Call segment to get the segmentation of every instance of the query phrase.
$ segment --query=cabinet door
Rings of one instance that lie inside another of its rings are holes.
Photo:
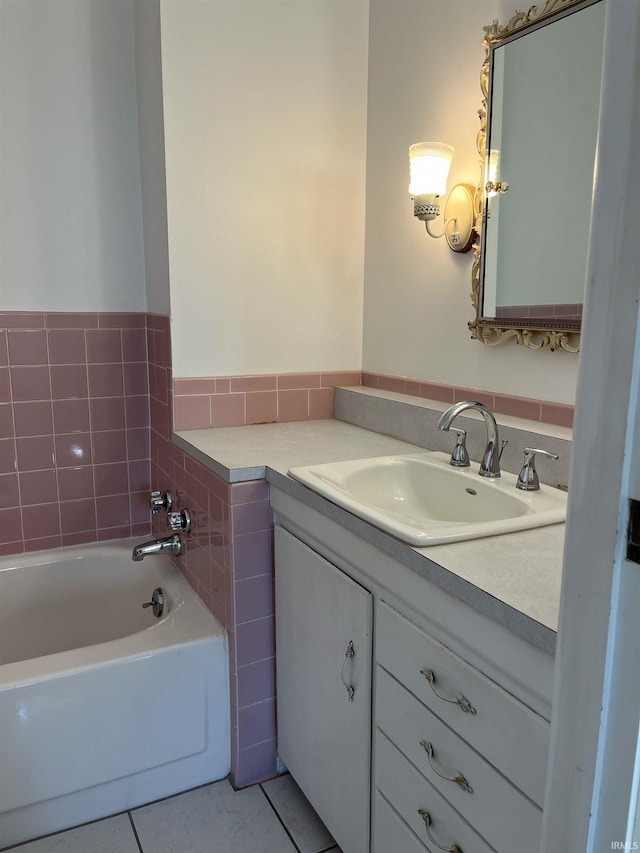
[[[369,846],[370,793],[372,595],[286,531],[277,527],[275,533],[277,704],[278,734],[278,753],[344,853],[367,853]]]

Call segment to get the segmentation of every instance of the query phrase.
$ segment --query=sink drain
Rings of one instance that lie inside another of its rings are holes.
[[[468,494],[476,496],[478,492],[471,488],[465,488],[465,490]]]

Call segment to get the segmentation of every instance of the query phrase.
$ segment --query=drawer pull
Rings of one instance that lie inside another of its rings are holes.
[[[432,690],[437,697],[442,700],[449,703],[456,704],[463,712],[475,715],[477,711],[463,695],[459,695],[455,698],[449,698],[438,692],[434,686],[436,679],[434,672],[430,669],[421,669],[419,674],[423,675],[430,685]]]
[[[425,831],[431,843],[439,849],[447,852],[448,853],[464,853],[458,845],[454,843],[446,847],[437,842],[434,838],[430,830],[431,818],[429,812],[419,808],[418,813],[422,818],[425,824]]]
[[[347,691],[349,703],[353,701],[355,691],[353,686],[348,683],[345,678],[345,670],[348,662],[354,657],[355,653],[353,642],[349,641],[345,654],[345,658],[340,675],[341,681]]]
[[[448,776],[438,769],[433,762],[434,755],[432,743],[421,739],[420,744],[426,752],[429,764],[433,771],[442,779],[456,783],[462,790],[473,794],[473,790],[465,778],[465,777],[460,774],[454,777]]]

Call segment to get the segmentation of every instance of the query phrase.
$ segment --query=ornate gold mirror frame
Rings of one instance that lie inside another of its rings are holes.
[[[484,29],[485,59],[481,68],[480,79],[482,106],[478,111],[480,127],[477,137],[477,149],[480,156],[481,177],[474,198],[475,227],[478,237],[473,247],[474,253],[471,300],[476,314],[475,319],[468,323],[472,338],[492,347],[513,339],[519,344],[534,349],[564,350],[570,352],[578,352],[580,343],[580,328],[546,328],[542,322],[532,321],[532,325],[510,325],[509,319],[502,323],[492,318],[482,318],[482,305],[481,263],[484,244],[483,224],[485,213],[485,189],[487,178],[487,143],[489,115],[489,76],[492,50],[516,33],[522,35],[527,28],[533,29],[550,22],[546,19],[559,18],[579,5],[590,5],[590,0],[546,0],[543,9],[533,6],[527,11],[517,12],[503,27],[496,20]]]

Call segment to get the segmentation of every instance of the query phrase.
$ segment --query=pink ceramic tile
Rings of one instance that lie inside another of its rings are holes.
[[[81,312],[68,313],[61,312],[59,313],[46,313],[46,326],[50,329],[86,329],[97,328],[98,324],[98,318],[96,313],[79,313]]]
[[[76,467],[91,464],[92,460],[91,445],[91,435],[88,433],[74,433],[70,434],[62,434],[54,436],[55,446],[55,463],[57,468]],[[41,467],[51,467],[49,466],[38,466]]]
[[[48,365],[48,354],[46,330],[8,330],[9,361],[10,365]]]
[[[94,464],[110,463],[121,461],[126,461],[127,455],[126,432],[123,430],[113,430],[109,431],[93,432],[91,438],[93,453],[93,460]]]
[[[88,399],[64,399],[64,400],[53,400],[53,418],[55,433],[59,434],[77,432],[88,432],[90,428],[89,403]]]
[[[129,491],[128,467],[126,462],[117,462],[119,463],[99,464],[94,466],[95,495],[101,497],[111,495],[119,495]]]
[[[101,328],[116,328],[120,329],[131,328],[139,328],[144,329],[146,324],[146,314],[143,312],[112,312],[110,313],[102,313],[98,314],[98,323]]]
[[[3,329],[0,329],[0,366],[8,366],[8,357],[7,330]]]
[[[125,394],[130,395],[134,395],[147,394],[149,390],[149,381],[147,363],[126,363],[123,365],[124,383]]]
[[[130,429],[126,432],[127,443],[127,458],[130,460],[142,460],[150,458],[150,431],[146,428]]]
[[[57,473],[58,479],[58,483],[59,497],[61,501],[71,501],[93,497],[95,492],[93,470],[93,466],[83,466],[85,467],[67,468],[59,469]]]
[[[167,315],[150,312],[146,314],[146,322],[147,328],[168,332],[170,323],[169,318]]]
[[[60,511],[62,534],[68,534],[77,533],[83,531],[96,530],[96,521],[95,498],[82,500],[66,501],[60,503]]]
[[[52,550],[50,549],[61,547],[62,543],[62,537],[59,535],[55,535],[33,539],[25,539],[25,552],[30,552],[44,550]]]
[[[90,401],[91,429],[94,431],[106,430],[125,429],[125,403],[123,397],[107,397],[105,398],[95,398]]]
[[[423,398],[449,403],[454,403],[454,390],[452,386],[438,383],[420,381],[419,386],[419,396]]]
[[[277,391],[266,391],[264,392],[250,392],[246,394],[246,424],[269,423],[277,421],[278,402]]]
[[[344,371],[340,372],[329,372],[321,374],[321,383],[323,387],[348,386],[360,386],[362,384],[362,373],[359,371]]]
[[[0,368],[0,403],[10,403],[12,399],[9,368],[4,368]]]
[[[454,402],[470,400],[481,402],[490,408],[494,408],[494,394],[475,389],[460,387],[454,387]]]
[[[0,475],[0,509],[5,509],[13,507],[18,507],[20,504],[20,496],[18,488],[18,475],[15,473]]]
[[[53,468],[48,470],[39,470],[28,472],[21,472],[19,476],[20,490],[20,499],[22,506],[26,506],[35,504],[52,503],[58,501],[58,491],[56,471]]]
[[[27,506],[22,508],[23,527],[24,539],[33,539],[51,536],[55,536],[60,534],[60,528],[59,505],[57,503],[42,504],[34,506]]]
[[[235,627],[236,654],[236,660],[238,667],[243,666],[274,655],[274,625],[273,616],[241,624]]]
[[[16,448],[15,441],[12,437],[8,439],[0,439],[0,474],[12,473],[17,470],[16,453]]]
[[[230,378],[226,377],[216,377],[215,382],[216,383],[215,390],[216,394],[225,394],[230,392]]]
[[[21,508],[11,508],[0,510],[0,542],[8,542],[19,541],[23,539],[22,526]]]
[[[51,391],[49,371],[48,366],[19,366],[10,368],[13,401],[24,401],[47,400],[51,399]]]
[[[211,398],[211,425],[216,427],[242,425],[245,424],[245,394],[240,394],[232,393],[230,394],[218,394]]]
[[[129,502],[130,520],[132,524],[150,524],[149,491],[148,488],[143,491],[139,492],[130,491],[129,496]],[[162,535],[167,535],[164,531]]]
[[[259,501],[268,501],[269,497],[269,486],[266,480],[252,480],[246,482],[231,484],[230,502],[234,505]]]
[[[122,333],[122,343],[123,361],[130,362],[147,361],[147,346],[146,331],[143,327],[142,329],[123,329]]]
[[[65,547],[84,544],[96,541],[97,537],[97,532],[94,530],[89,530],[76,533],[68,533],[62,535],[62,543]]]
[[[232,775],[235,786],[241,788],[271,779],[277,775],[276,758],[276,743],[274,739],[238,751],[232,758]]]
[[[275,659],[269,658],[238,669],[238,682],[237,695],[238,707],[242,708],[275,697]]]
[[[378,388],[378,375],[374,373],[368,372],[363,372],[362,375],[361,384],[366,387]]]
[[[273,535],[271,530],[267,530],[235,537],[233,541],[233,554],[234,576],[237,581],[256,576],[271,573],[273,568]]]
[[[120,362],[113,364],[88,364],[89,389],[91,397],[124,396],[123,366]],[[134,365],[126,365],[130,368]]]
[[[332,419],[334,414],[334,399],[335,393],[334,388],[309,389],[309,417],[311,420],[328,419]]]
[[[125,397],[125,420],[127,428],[142,427],[148,427],[150,422],[149,401],[147,397],[143,395]]]
[[[119,526],[104,528],[99,528],[97,532],[97,541],[105,541],[122,539],[131,537],[131,526],[128,524],[124,524]]]
[[[307,390],[278,391],[278,421],[283,422],[298,421],[307,420],[309,416],[309,394]]]
[[[88,363],[92,364],[116,362],[121,363],[123,359],[122,352],[122,341],[121,334],[119,329],[96,329],[86,331],[87,359]]]
[[[495,396],[494,410],[495,412],[536,421],[540,421],[541,404],[540,400],[497,394]]]
[[[275,699],[268,699],[253,705],[238,710],[238,744],[241,749],[275,738]]]
[[[7,542],[0,540],[0,556],[11,555],[15,555],[20,554],[24,552],[24,541],[11,542]]]
[[[174,394],[177,396],[211,394],[216,393],[216,378],[176,378],[174,381]]]
[[[51,377],[51,395],[54,400],[88,398],[87,369],[86,365],[59,365],[50,367]]]
[[[389,375],[379,375],[378,387],[384,390],[400,393],[406,393],[406,377],[393,376]]]
[[[39,312],[0,312],[0,327],[10,329],[31,329],[44,328],[44,314]]]
[[[14,437],[13,407],[9,404],[0,404],[0,436],[7,437]]]
[[[128,494],[122,494],[96,498],[97,529],[114,527],[130,524],[129,507],[129,503]]]
[[[132,492],[139,492],[146,491],[148,499],[148,492],[151,490],[150,467],[149,459],[145,460],[128,461],[128,467],[129,487]],[[148,500],[147,501],[147,510],[148,508]]]
[[[271,574],[266,574],[244,580],[239,580],[235,584],[236,625],[273,615],[273,578]]]
[[[541,421],[547,423],[555,424],[568,427],[573,427],[574,413],[574,407],[570,405],[557,403],[543,402],[541,412]]]
[[[420,383],[416,380],[406,379],[406,394],[413,396],[420,396]]]
[[[269,530],[273,524],[273,514],[268,501],[263,501],[233,506],[231,511],[232,515],[232,528],[234,537],[248,533],[256,532],[262,530]]]
[[[256,375],[252,376],[230,377],[230,391],[234,392],[263,391],[276,390],[277,386],[277,379],[276,375]]]
[[[174,426],[175,430],[208,428],[211,423],[210,407],[211,409],[210,398],[207,394],[197,396],[176,396],[174,399]]]
[[[23,436],[46,435],[53,434],[52,405],[50,401],[41,401],[37,402],[31,402],[15,403],[14,408],[14,415],[15,431],[17,436]]]
[[[281,374],[277,376],[277,384],[278,390],[286,390],[312,388],[319,388],[321,384],[321,375],[318,373],[292,373],[290,374]]]
[[[70,330],[49,330],[48,335],[49,357],[50,364],[86,364],[85,331],[80,329],[72,329]]]
[[[50,469],[54,467],[54,448],[52,436],[40,436],[38,437],[32,437],[16,438],[16,447],[18,471],[24,471],[44,469]]]

